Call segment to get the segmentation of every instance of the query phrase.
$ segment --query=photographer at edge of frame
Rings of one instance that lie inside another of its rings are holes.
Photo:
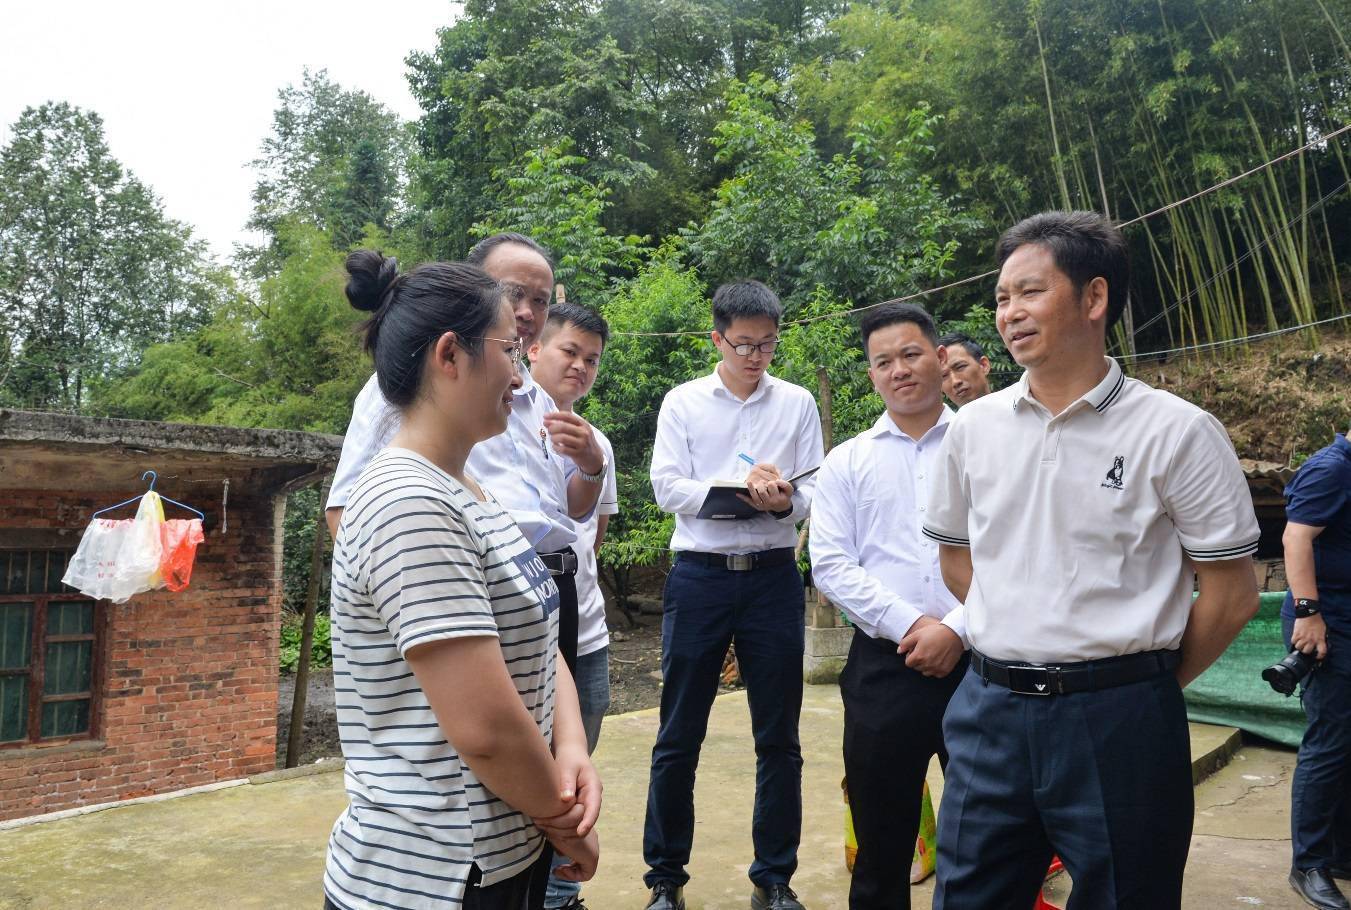
[[[1287,526],[1282,539],[1289,589],[1282,612],[1282,626],[1287,645],[1321,661],[1304,680],[1301,698],[1308,722],[1299,751],[1292,787],[1292,865],[1289,883],[1312,906],[1329,910],[1351,907],[1333,879],[1351,879],[1351,724],[1351,446],[1345,434],[1336,434],[1332,443],[1309,458],[1285,489]]]

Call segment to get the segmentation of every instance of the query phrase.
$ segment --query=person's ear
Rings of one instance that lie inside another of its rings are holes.
[[[1108,282],[1101,276],[1097,276],[1086,284],[1083,291],[1082,300],[1087,318],[1092,321],[1106,320],[1108,308]]]
[[[991,362],[987,356],[982,355],[978,363],[979,368],[983,374],[988,375],[991,369]]]
[[[720,332],[716,330],[711,332],[710,337],[714,346],[720,349],[724,339]]]
[[[537,362],[542,349],[541,345],[537,340],[529,346],[526,353],[528,358],[532,365]]]
[[[947,347],[943,345],[938,345],[936,351],[940,367],[944,367],[947,365],[948,357]]]
[[[455,332],[445,332],[434,343],[432,363],[434,369],[451,379],[456,379],[466,356],[464,349],[460,345]]]

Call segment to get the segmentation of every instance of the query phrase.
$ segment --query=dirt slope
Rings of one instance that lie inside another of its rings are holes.
[[[1313,452],[1329,444],[1335,432],[1345,432],[1351,419],[1351,331],[1321,332],[1315,347],[1302,335],[1283,336],[1205,357],[1193,356],[1164,363],[1139,363],[1131,373],[1145,382],[1169,390],[1211,412],[1224,423],[1241,457],[1297,464]]]

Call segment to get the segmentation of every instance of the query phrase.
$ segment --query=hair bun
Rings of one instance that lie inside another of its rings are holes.
[[[361,311],[374,312],[380,308],[388,291],[399,276],[397,258],[387,257],[375,250],[364,249],[355,251],[346,258],[345,266],[350,277],[345,289],[346,296],[353,307]]]

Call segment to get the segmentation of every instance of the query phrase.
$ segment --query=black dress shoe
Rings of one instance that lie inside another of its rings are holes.
[[[752,894],[751,905],[752,910],[805,910],[804,906],[799,902],[795,893],[787,884],[781,883],[770,884],[767,888],[759,886],[755,887]]]
[[[651,888],[651,898],[643,910],[685,910],[685,902],[683,898],[683,888],[670,882],[658,882]]]
[[[1306,870],[1292,869],[1289,879],[1292,888],[1308,903],[1319,910],[1351,910],[1351,905],[1338,888],[1326,869],[1319,868]]]

